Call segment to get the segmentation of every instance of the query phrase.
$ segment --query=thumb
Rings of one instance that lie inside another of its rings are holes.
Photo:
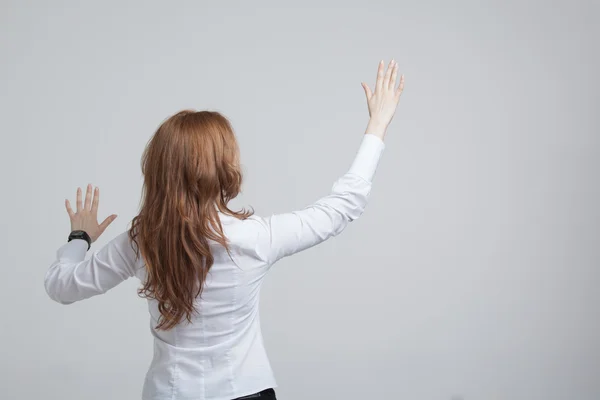
[[[108,217],[99,225],[100,233],[103,233],[106,228],[118,217],[116,216],[118,215],[114,214]]]
[[[363,82],[361,82],[361,84],[365,92],[368,101],[369,100],[371,99],[372,94],[371,90],[367,84]]]

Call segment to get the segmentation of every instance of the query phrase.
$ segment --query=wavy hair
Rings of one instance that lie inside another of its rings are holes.
[[[129,234],[131,240],[136,246],[137,259],[142,255],[147,271],[147,278],[138,292],[139,297],[156,299],[160,314],[157,329],[170,329],[185,319],[189,322],[196,311],[195,300],[202,292],[205,280],[214,260],[210,250],[211,241],[216,242],[229,251],[217,211],[242,219],[252,216],[252,211],[233,211],[228,208],[227,203],[240,193],[242,175],[239,164],[239,151],[234,132],[227,118],[218,112],[185,110],[172,116],[163,122],[149,141],[142,156],[141,165],[144,180],[140,211],[133,219]]]

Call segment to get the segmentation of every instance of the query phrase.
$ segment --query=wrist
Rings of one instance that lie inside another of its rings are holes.
[[[376,119],[371,118],[367,126],[365,133],[368,134],[372,134],[383,140],[385,136],[387,129],[387,124],[384,123]]]
[[[68,237],[68,242],[69,242],[76,239],[80,239],[86,241],[88,245],[88,250],[90,249],[92,241],[91,238],[87,232],[83,230],[72,230]]]

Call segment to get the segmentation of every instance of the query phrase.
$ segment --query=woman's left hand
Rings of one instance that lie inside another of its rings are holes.
[[[76,212],[73,212],[70,203],[68,199],[65,200],[65,205],[71,221],[71,231],[78,230],[83,230],[89,235],[92,241],[95,242],[108,226],[111,223],[116,219],[117,215],[113,214],[108,217],[100,224],[98,224],[97,215],[99,200],[99,188],[96,186],[92,199],[92,185],[88,183],[84,205],[82,202],[82,192],[81,188],[77,188],[77,201]]]

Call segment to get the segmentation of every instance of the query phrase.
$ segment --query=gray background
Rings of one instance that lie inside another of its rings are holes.
[[[140,156],[147,141],[163,118],[183,108],[222,110],[232,121],[240,142],[245,174],[244,192],[235,205],[252,205],[261,215],[300,208],[328,192],[334,180],[348,168],[368,120],[361,80],[373,85],[378,60],[396,58],[406,76],[406,88],[373,187],[371,201],[363,217],[332,241],[280,262],[266,280],[261,306],[265,342],[279,383],[280,399],[375,399],[596,400],[600,398],[600,245],[599,116],[598,2],[587,1],[461,1],[279,2],[55,2],[2,1],[0,19],[2,144],[0,148],[2,231],[0,398],[10,399],[138,399],[152,351],[145,301],[136,297],[137,282],[132,279],[104,295],[67,307],[51,302],[42,288],[44,274],[70,230],[63,199],[74,200],[76,187],[92,183],[102,188],[101,217],[115,212],[120,215],[95,246],[95,250],[128,227],[138,208],[141,185]]]

